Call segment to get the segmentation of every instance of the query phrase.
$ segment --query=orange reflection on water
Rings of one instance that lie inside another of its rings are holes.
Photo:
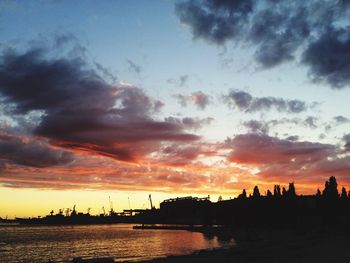
[[[174,255],[188,254],[198,250],[215,248],[225,245],[234,245],[233,241],[227,240],[223,241],[213,236],[209,236],[205,237],[203,234],[194,232],[173,230],[133,230],[132,225],[126,224],[120,224],[116,225],[74,226],[8,227],[0,227],[2,260],[9,263],[26,262],[46,262],[50,260],[57,262],[70,262],[74,257],[91,258],[101,258],[112,257],[117,261],[124,261],[128,260],[133,261],[149,259]]]

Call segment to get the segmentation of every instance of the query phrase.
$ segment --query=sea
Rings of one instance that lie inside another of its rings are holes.
[[[14,263],[23,262],[43,263],[51,261],[56,262],[71,262],[73,258],[80,257],[84,259],[101,258],[113,258],[115,262],[132,261],[138,261],[164,257],[172,255],[179,255],[190,254],[196,251],[204,249],[213,249],[221,247],[229,247],[234,245],[234,240],[222,240],[215,236],[209,236],[201,233],[182,230],[134,230],[131,224],[115,224],[111,225],[60,226],[0,226],[0,262]]]

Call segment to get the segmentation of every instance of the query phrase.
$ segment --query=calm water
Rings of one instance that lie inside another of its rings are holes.
[[[115,261],[121,261],[132,260],[134,261],[171,255],[188,254],[197,250],[225,246],[233,245],[233,241],[220,241],[215,237],[206,237],[200,233],[185,231],[157,230],[133,230],[132,225],[126,224],[119,224],[117,225],[66,226],[48,227],[43,226],[37,227],[25,227],[21,226],[5,227],[0,227],[0,262],[46,262],[49,260],[56,262],[66,262],[71,260],[75,257],[92,258],[114,257]]]

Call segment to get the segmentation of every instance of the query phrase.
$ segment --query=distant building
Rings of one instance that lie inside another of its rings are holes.
[[[175,198],[171,199],[167,199],[160,203],[160,208],[161,214],[164,220],[169,223],[185,223],[189,222],[202,223],[205,221],[208,216],[208,213],[210,213],[211,203],[209,197],[201,198],[189,196],[187,197]]]

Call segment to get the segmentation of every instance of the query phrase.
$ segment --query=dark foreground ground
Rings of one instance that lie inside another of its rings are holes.
[[[182,262],[197,263],[223,263],[230,262],[241,263],[246,262],[252,263],[256,262],[263,263],[277,263],[281,262],[290,263],[314,263],[322,263],[349,262],[350,250],[350,236],[346,233],[341,231],[319,234],[312,234],[302,235],[280,231],[266,231],[250,233],[244,240],[237,241],[237,246],[224,249],[206,250],[200,251],[190,255],[180,256],[171,256],[166,258],[142,261],[144,263],[178,263]],[[89,262],[109,263],[114,261],[106,259],[107,260],[85,261],[78,262]],[[251,233],[254,238],[248,238]]]
[[[167,263],[188,262],[197,263],[201,262],[206,263],[234,262],[236,263],[247,262],[252,263],[257,262],[261,263],[284,262],[289,263],[293,262],[304,263],[317,262],[321,263],[348,262],[349,258],[350,242],[345,236],[331,236],[330,237],[316,238],[296,238],[292,240],[284,241],[252,242],[241,244],[234,248],[226,249],[220,249],[212,251],[201,251],[193,255],[172,257],[144,262],[161,263]]]

